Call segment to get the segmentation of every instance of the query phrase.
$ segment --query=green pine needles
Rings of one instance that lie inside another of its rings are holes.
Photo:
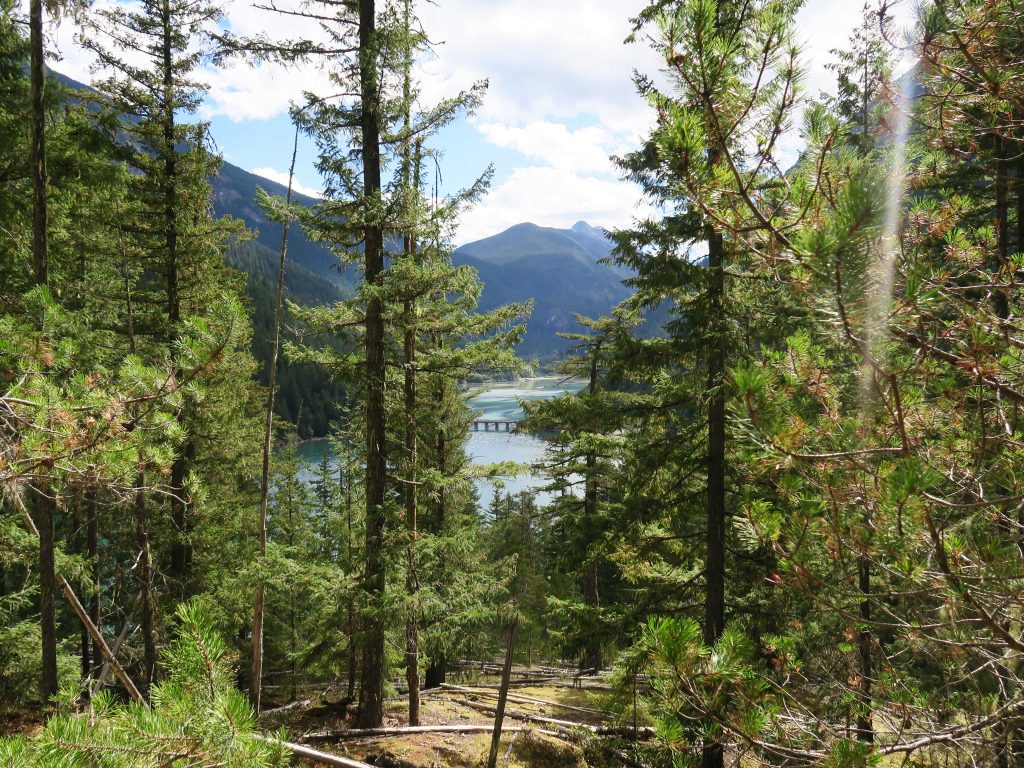
[[[38,735],[0,740],[0,762],[11,768],[144,768],[183,764],[196,768],[268,768],[288,765],[288,755],[281,738],[269,739],[258,735],[255,717],[246,696],[235,687],[231,651],[215,628],[210,613],[197,601],[180,604],[176,613],[176,636],[162,657],[166,676],[151,688],[151,707],[139,702],[126,703],[107,691],[96,694],[83,712],[73,709],[74,694],[67,694],[58,712]]]

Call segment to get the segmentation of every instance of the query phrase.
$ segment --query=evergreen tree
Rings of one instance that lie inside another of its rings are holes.
[[[725,638],[728,517],[735,514],[739,494],[730,465],[727,369],[751,353],[775,329],[752,326],[752,316],[776,316],[770,296],[760,297],[735,282],[736,275],[749,268],[751,238],[741,236],[748,222],[766,213],[781,220],[788,209],[759,203],[775,199],[781,172],[773,158],[794,104],[797,75],[790,27],[795,4],[787,2],[732,3],[715,0],[652,4],[637,17],[636,30],[653,29],[655,47],[667,66],[670,87],[663,90],[641,77],[638,86],[658,112],[658,122],[642,149],[621,160],[622,169],[667,211],[661,222],[647,221],[617,236],[618,260],[636,271],[637,303],[648,308],[667,302],[674,316],[666,325],[668,338],[636,343],[623,365],[642,375],[652,384],[649,407],[667,431],[667,441],[635,441],[637,489],[629,491],[634,503],[650,509],[672,507],[674,535],[691,535],[694,499],[703,501],[703,643],[707,648],[733,642],[731,634]],[[723,766],[725,700],[714,696],[696,706],[704,718],[699,736],[705,768]]]
[[[558,371],[585,380],[583,392],[528,404],[525,408],[531,423],[557,432],[541,470],[552,480],[547,489],[556,495],[546,511],[559,533],[555,545],[566,562],[563,570],[579,578],[584,608],[569,618],[569,646],[573,651],[580,651],[580,669],[600,671],[604,662],[602,642],[608,636],[611,622],[601,611],[600,573],[608,565],[608,535],[623,508],[614,490],[622,484],[616,470],[621,461],[622,438],[615,436],[627,418],[622,414],[631,396],[606,389],[609,368],[618,344],[639,322],[637,309],[620,305],[611,316],[596,320],[576,315],[581,332],[559,334],[574,342]]]

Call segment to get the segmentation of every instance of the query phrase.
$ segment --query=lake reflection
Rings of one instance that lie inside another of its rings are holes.
[[[506,384],[500,383],[486,385],[486,390],[473,395],[468,402],[469,406],[483,418],[500,419],[521,419],[524,415],[518,400],[541,400],[555,398],[566,392],[579,392],[585,384],[579,381],[567,381],[560,377],[538,377]],[[542,437],[526,433],[486,431],[470,431],[466,451],[475,464],[489,464],[504,461],[531,464],[542,459],[547,443]],[[528,472],[517,476],[494,479],[478,479],[475,483],[482,507],[488,506],[499,483],[506,494],[529,490],[536,490],[544,484],[544,479]],[[324,450],[330,448],[328,440],[309,440],[297,446],[297,454],[311,469],[319,463]],[[544,503],[549,498],[548,494],[540,494],[539,502]],[[304,473],[305,477],[311,477],[311,473]]]

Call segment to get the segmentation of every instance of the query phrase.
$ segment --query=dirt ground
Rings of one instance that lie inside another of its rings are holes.
[[[587,725],[609,724],[615,698],[610,691],[572,688],[560,681],[511,688],[504,728],[518,730],[502,733],[498,764],[504,768],[601,768],[623,764],[613,753],[630,750],[628,742],[622,739],[597,739],[580,729],[578,740],[571,726],[555,727],[562,735],[556,736],[541,733],[553,726],[526,723],[522,717],[510,717],[508,712],[535,715]],[[490,732],[455,733],[451,732],[422,733],[370,738],[324,738],[322,734],[347,729],[350,724],[340,706],[321,704],[289,711],[278,717],[269,712],[260,721],[264,727],[287,727],[291,739],[323,751],[374,764],[394,768],[477,768],[485,764],[490,744]],[[490,707],[496,706],[496,689],[460,682],[455,684],[471,688],[473,692],[445,690],[425,691],[421,700],[421,725],[493,724],[493,715],[467,706],[467,701]],[[397,698],[387,702],[383,727],[407,726],[407,699]],[[486,685],[495,682],[488,676],[474,676],[471,683]],[[544,700],[544,704],[516,700],[523,698]]]

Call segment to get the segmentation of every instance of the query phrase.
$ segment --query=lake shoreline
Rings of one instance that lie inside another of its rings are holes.
[[[478,417],[520,421],[524,414],[519,400],[547,400],[583,390],[587,382],[576,378],[551,375],[481,383],[463,390],[469,407]],[[482,431],[470,429],[467,435],[466,450],[470,463],[479,467],[508,461],[531,467],[541,461],[549,445],[551,435],[542,433]],[[475,482],[481,506],[485,506],[493,496],[496,488],[500,486],[503,493],[516,493],[524,491],[538,493],[538,500],[543,503],[546,496],[538,489],[546,483],[544,478],[531,471],[511,477],[478,478]],[[325,449],[333,460],[329,437],[308,438],[290,446],[305,464],[312,468],[319,463]]]

